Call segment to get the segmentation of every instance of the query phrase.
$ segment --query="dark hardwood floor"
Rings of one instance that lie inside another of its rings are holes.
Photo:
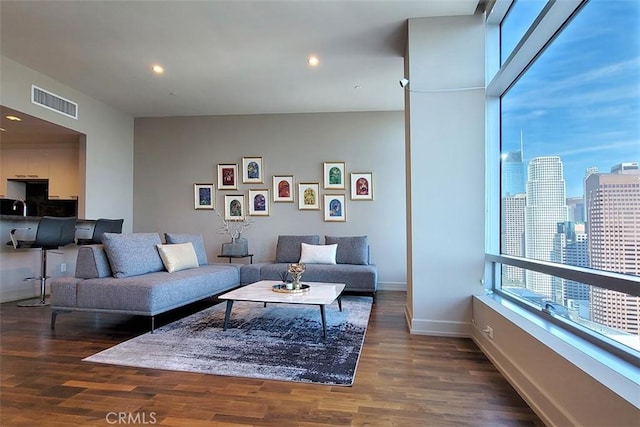
[[[71,313],[58,316],[56,331],[49,330],[50,308],[20,308],[11,303],[0,304],[0,426],[144,425],[185,426],[223,425],[228,426],[321,426],[332,425],[385,426],[540,426],[544,425],[470,339],[410,336],[404,318],[405,292],[381,291],[373,309],[354,384],[350,387],[336,387],[121,367],[82,362],[83,358],[147,331],[150,325],[149,318],[89,313]],[[216,301],[211,299],[158,317],[158,326],[200,310]]]

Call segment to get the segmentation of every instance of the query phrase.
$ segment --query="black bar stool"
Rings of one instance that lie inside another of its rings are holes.
[[[105,232],[114,233],[121,233],[124,219],[110,219],[100,218],[95,221],[92,237],[89,239],[77,239],[77,245],[102,244],[102,237]]]
[[[16,229],[12,229],[10,233],[12,243],[15,249],[28,248],[37,248],[41,249],[41,271],[40,276],[26,278],[27,281],[40,280],[41,286],[41,293],[40,298],[33,299],[18,303],[17,305],[23,307],[31,307],[44,306],[50,304],[45,297],[46,278],[48,280],[47,271],[47,256],[48,252],[75,242],[75,231],[76,217],[63,217],[65,218],[44,216],[40,219],[34,241],[17,240],[15,236]]]

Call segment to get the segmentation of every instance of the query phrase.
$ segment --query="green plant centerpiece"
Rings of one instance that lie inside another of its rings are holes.
[[[300,281],[302,276],[306,269],[305,264],[301,263],[292,263],[294,264],[289,264],[288,269],[288,273],[292,276],[293,289],[298,290],[296,289],[301,289],[301,283]]]

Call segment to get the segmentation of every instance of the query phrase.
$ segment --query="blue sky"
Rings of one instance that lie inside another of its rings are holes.
[[[582,182],[586,167],[597,166],[601,172],[609,172],[612,166],[621,162],[640,161],[640,0],[591,0],[503,98],[502,151],[515,151],[519,149],[521,130],[524,138],[524,162],[534,157],[556,155],[562,158],[568,197],[582,195]],[[529,10],[537,12],[542,8],[540,0],[518,0],[528,2]]]

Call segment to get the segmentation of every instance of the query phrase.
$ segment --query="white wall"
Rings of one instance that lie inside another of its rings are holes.
[[[404,157],[404,128],[402,112],[373,112],[366,113],[285,114],[266,115],[154,118],[143,118],[135,120],[135,148],[134,223],[136,231],[163,232],[195,232],[203,234],[210,262],[217,262],[221,244],[230,238],[217,232],[220,223],[214,211],[194,210],[193,183],[216,183],[216,164],[221,163],[241,163],[242,156],[263,156],[265,184],[240,184],[238,191],[216,191],[216,206],[222,213],[224,194],[248,193],[248,189],[271,188],[271,175],[294,175],[295,182],[322,182],[323,161],[345,161],[347,172],[374,172],[374,201],[349,201],[349,190],[320,191],[347,195],[347,221],[343,223],[324,222],[322,211],[298,211],[296,187],[296,203],[271,203],[271,216],[254,218],[254,226],[242,234],[249,239],[249,250],[255,254],[254,262],[274,259],[277,236],[283,234],[368,235],[371,247],[372,261],[378,266],[380,287],[386,289],[404,289],[406,285]]]
[[[10,59],[5,56],[0,56],[0,104],[82,133],[86,135],[86,171],[85,190],[81,201],[84,209],[79,215],[87,219],[95,219],[99,217],[124,218],[124,230],[131,230],[133,214],[132,200],[133,196],[133,118],[105,104]],[[41,107],[31,102],[31,87],[32,83],[79,104],[77,120],[65,116]]]
[[[109,106],[4,56],[0,56],[0,104],[82,133],[87,136],[81,138],[81,159],[85,159],[80,172],[81,186],[79,205],[79,218],[96,219],[100,217],[125,219],[123,231],[132,231],[133,221],[133,118]],[[0,241],[3,247],[0,251],[0,302],[39,296],[39,286],[35,282],[30,285],[21,280],[25,277],[39,275],[40,265],[37,251],[22,251],[14,252],[3,244],[9,240],[8,228],[3,226]],[[79,104],[77,121],[31,103],[31,87],[32,83]],[[68,268],[66,274],[72,274],[75,263],[74,251],[70,250],[68,255],[64,255]],[[54,261],[53,257],[49,272],[53,276],[63,275],[59,270],[60,261]]]
[[[406,94],[407,116],[407,174],[411,185],[408,189],[408,284],[410,297],[406,313],[412,334],[471,336],[471,295],[482,291],[481,282],[484,266],[484,89],[456,90],[484,86],[484,17],[479,16],[410,19],[408,25],[408,44],[406,66],[410,82]]]
[[[640,412],[637,407],[640,397],[637,382],[637,367],[611,358],[594,356],[599,352],[593,349],[586,351],[575,349],[580,345],[587,348],[593,347],[576,338],[569,342],[556,337],[557,332],[547,326],[535,323],[501,304],[490,296],[481,296],[473,299],[474,319],[477,327],[473,328],[473,339],[518,392],[548,426],[582,426],[586,427],[615,426],[637,426],[640,419]],[[480,331],[490,325],[494,331],[492,340]]]

